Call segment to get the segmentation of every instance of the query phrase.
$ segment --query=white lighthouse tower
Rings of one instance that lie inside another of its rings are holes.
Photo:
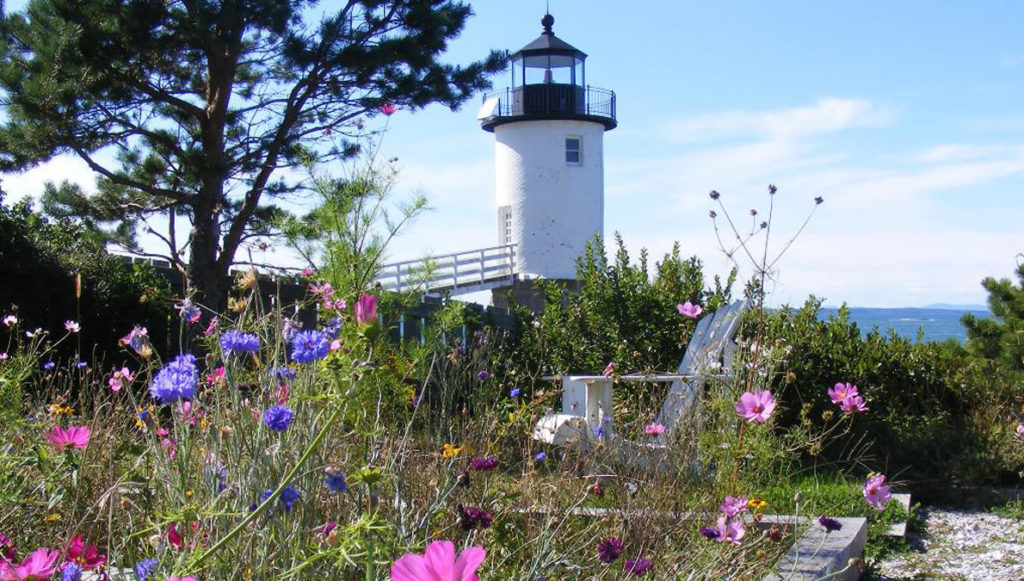
[[[494,134],[498,242],[516,245],[516,269],[522,280],[540,279],[575,280],[575,261],[584,253],[587,243],[603,233],[604,206],[603,133],[616,127],[614,92],[586,85],[585,62],[586,54],[557,37],[551,30],[555,19],[549,13],[542,18],[543,31],[540,37],[510,56],[511,86],[503,91],[486,96],[479,115],[483,129]]]

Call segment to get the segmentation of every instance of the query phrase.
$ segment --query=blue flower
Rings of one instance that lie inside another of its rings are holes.
[[[269,369],[268,374],[271,378],[277,379],[279,381],[284,379],[293,380],[296,378],[296,372],[294,369],[287,367],[273,367]]]
[[[46,371],[50,371],[54,370],[56,366],[55,362],[51,361],[44,363],[42,367]]]
[[[67,562],[62,569],[61,578],[62,581],[81,581],[83,569],[79,565],[73,562]]]
[[[235,352],[242,352],[257,353],[259,350],[259,338],[254,334],[246,333],[236,330],[228,330],[221,336],[220,341],[223,350],[228,353]]]
[[[285,513],[289,513],[294,503],[300,500],[301,496],[295,487],[291,485],[287,485],[282,491],[278,499],[280,503],[284,505],[284,509]]]
[[[521,389],[517,387],[516,388],[512,388],[509,394],[511,398],[518,398],[521,393]]]
[[[331,339],[337,339],[340,333],[343,323],[342,319],[338,317],[328,320],[323,329],[323,332]]]
[[[152,559],[144,559],[135,566],[135,573],[138,581],[146,581],[147,578],[155,572],[158,566],[158,560],[150,558]]]
[[[194,396],[198,381],[198,371],[195,364],[195,356],[190,354],[184,354],[176,357],[156,374],[149,389],[150,395],[164,405],[183,399],[190,399]]]
[[[327,335],[318,331],[312,330],[298,332],[292,341],[292,359],[299,363],[311,363],[317,360],[323,359],[327,356],[329,344]]]
[[[263,422],[272,430],[279,432],[287,430],[295,415],[294,411],[288,406],[282,405],[277,406],[272,406],[266,409],[263,415]]]
[[[345,478],[345,475],[339,471],[327,470],[324,482],[329,491],[336,493],[344,493],[348,488]]]
[[[476,375],[478,379],[478,380],[482,381],[486,380],[489,376],[490,375],[488,371],[484,370],[479,370]]]
[[[541,451],[536,454],[535,459],[536,462],[542,462],[546,460],[547,456],[546,452],[542,451]]]
[[[77,361],[74,366],[78,369],[83,369],[87,367],[88,363],[85,361]]]

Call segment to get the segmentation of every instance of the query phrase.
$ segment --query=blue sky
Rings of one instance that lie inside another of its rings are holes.
[[[1018,26],[1024,19],[1024,2],[979,2],[735,2],[551,0],[555,34],[588,53],[587,82],[617,91],[619,127],[605,135],[606,236],[619,231],[634,252],[645,246],[656,259],[677,240],[686,255],[698,255],[712,273],[730,266],[718,249],[707,212],[713,208],[706,193],[715,188],[734,215],[745,218],[752,206],[765,211],[767,183],[779,185],[775,241],[784,242],[800,223],[818,195],[826,201],[780,263],[772,289],[776,302],[801,302],[809,293],[858,306],[916,306],[935,302],[980,303],[986,298],[979,281],[986,276],[1010,277],[1024,243],[1024,48]],[[433,209],[394,244],[391,255],[395,260],[494,245],[493,136],[478,128],[476,99],[457,113],[438,106],[414,113],[400,111],[391,118],[381,153],[399,158],[398,195],[426,194]],[[447,56],[454,63],[480,58],[491,48],[516,50],[540,34],[543,0],[472,2],[476,14]],[[63,160],[24,175],[5,177],[5,190],[32,191],[42,176],[62,175],[92,183],[74,162]],[[507,85],[507,75],[494,78],[495,89]]]

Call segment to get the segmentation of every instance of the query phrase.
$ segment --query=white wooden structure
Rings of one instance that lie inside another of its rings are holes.
[[[746,301],[735,301],[699,321],[676,374],[645,375],[641,374],[619,376],[619,380],[625,382],[673,382],[656,421],[666,426],[666,435],[670,434],[683,413],[694,404],[705,381],[714,378],[724,378],[729,375],[735,347],[733,340],[738,329],[740,317],[747,307]],[[614,438],[614,425],[612,407],[612,393],[614,378],[601,375],[567,375],[548,379],[560,379],[563,391],[561,412],[547,414],[538,421],[533,430],[534,439],[550,444],[588,446],[590,441]],[[663,446],[663,437],[654,441],[654,446]]]
[[[396,292],[408,292],[413,291],[436,295],[449,292],[452,296],[512,285],[514,278],[518,273],[516,256],[517,248],[515,244],[504,245],[382,265],[375,280],[384,290]]]

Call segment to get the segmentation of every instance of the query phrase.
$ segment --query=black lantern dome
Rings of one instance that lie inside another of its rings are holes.
[[[552,30],[554,19],[549,13],[542,18],[543,32],[539,37],[510,56],[511,86],[506,90],[486,95],[479,115],[484,129],[490,131],[500,124],[525,120],[550,119],[574,119],[594,121],[603,124],[608,131],[617,125],[615,117],[615,96],[613,91],[588,86],[585,82],[585,62],[587,55],[555,35]]]

